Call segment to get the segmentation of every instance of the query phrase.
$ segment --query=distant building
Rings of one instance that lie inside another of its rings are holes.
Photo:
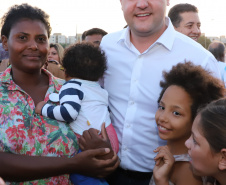
[[[68,44],[71,44],[76,43],[77,39],[76,36],[68,36],[67,41]]]
[[[226,44],[226,40],[225,36],[220,36],[220,41],[224,43],[225,44]]]
[[[56,35],[50,35],[49,42],[50,43],[57,43],[56,39]]]
[[[211,42],[215,41],[219,41],[221,40],[217,37],[215,36],[211,37],[213,36],[209,36],[206,38],[210,39]]]
[[[82,34],[77,34],[76,36],[77,42],[82,42]]]
[[[215,36],[209,36],[206,38],[210,39],[211,42],[216,41],[220,41],[224,43],[226,46],[226,37],[224,36],[217,37]]]
[[[50,36],[49,41],[51,43],[67,44],[71,44],[76,43],[77,39],[77,36],[71,36],[65,37],[67,36],[60,34],[62,33],[54,33],[54,34]]]
[[[67,42],[67,37],[64,35],[59,35],[57,36],[58,38],[58,43],[66,44]]]

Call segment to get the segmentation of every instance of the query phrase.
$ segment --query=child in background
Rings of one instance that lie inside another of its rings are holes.
[[[155,117],[160,138],[167,141],[167,145],[159,147],[153,151],[157,153],[155,158],[156,164],[153,171],[153,177],[151,180],[150,185],[174,185],[203,185],[201,177],[194,176],[190,167],[188,151],[185,145],[185,141],[190,137],[192,124],[197,113],[198,108],[214,100],[224,97],[225,93],[224,86],[221,81],[212,76],[200,66],[196,66],[189,62],[188,62],[178,64],[171,69],[171,71],[163,73],[165,80],[160,82],[160,86],[163,88],[158,99],[159,107],[156,113]]]
[[[114,154],[114,150],[117,154],[119,148],[117,135],[111,123],[108,108],[108,92],[99,86],[98,80],[103,77],[103,75],[106,69],[106,61],[105,54],[97,47],[88,43],[80,43],[70,46],[66,51],[62,62],[65,72],[65,77],[66,81],[60,90],[59,94],[54,93],[49,96],[49,99],[53,102],[59,102],[60,105],[55,106],[45,102],[40,102],[36,107],[36,113],[41,114],[47,117],[68,123],[77,136],[79,138],[83,133],[83,131],[93,128],[100,130],[103,123],[105,123],[106,130],[113,150],[106,156],[102,156],[105,158],[112,158]],[[92,185],[107,184],[106,180],[87,177],[76,174],[72,174],[71,177],[72,182],[77,185]]]
[[[213,102],[209,104],[205,107],[199,110],[198,114],[195,119],[192,128],[192,133],[189,139],[184,143],[188,149],[189,156],[191,157],[191,161],[192,171],[197,175],[202,176],[206,176],[204,184],[225,185],[226,183],[226,123],[225,125],[226,119],[226,99],[221,99]]]

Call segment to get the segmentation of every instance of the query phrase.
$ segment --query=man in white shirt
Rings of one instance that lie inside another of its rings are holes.
[[[109,102],[112,122],[118,135],[119,143],[120,146],[118,155],[121,160],[120,168],[113,175],[109,182],[110,185],[148,185],[152,174],[151,173],[155,164],[154,159],[156,154],[152,151],[159,146],[166,144],[158,136],[157,127],[155,121],[155,113],[158,107],[157,100],[159,96],[161,89],[159,84],[162,79],[162,71],[168,71],[179,62],[190,61],[212,71],[215,76],[220,77],[217,62],[213,56],[199,44],[181,33],[175,31],[173,26],[169,18],[165,17],[166,11],[166,7],[169,3],[169,0],[120,0],[125,19],[128,25],[128,27],[119,32],[108,34],[102,39],[101,46],[106,54],[108,62],[108,67],[104,79],[104,88],[109,92]]]
[[[201,29],[200,31],[201,24],[198,13],[198,11],[197,7],[191,4],[186,3],[182,3],[174,6],[169,10],[168,17],[170,18],[175,30],[184,34],[196,41],[198,41],[198,40],[201,35]]]

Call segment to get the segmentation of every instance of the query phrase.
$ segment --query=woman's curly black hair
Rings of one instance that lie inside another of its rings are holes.
[[[106,64],[106,60],[105,53],[98,47],[97,47],[90,43],[86,43],[85,42],[81,43],[78,43],[73,45],[66,49],[64,55],[62,63],[65,70],[66,75],[67,75],[71,77],[79,78],[84,80],[97,81],[101,78],[103,77],[104,73],[107,68]]]
[[[171,70],[168,72],[163,72],[164,81],[160,81],[160,86],[163,88],[161,92],[159,97],[158,102],[159,103],[164,93],[169,86],[174,85],[179,86],[182,88],[189,94],[193,101],[193,103],[191,107],[192,115],[192,119],[193,121],[197,113],[198,108],[204,106],[214,100],[216,100],[225,96],[225,89],[224,85],[221,80],[218,79],[214,77],[207,71],[200,66],[195,65],[191,62],[186,62],[184,63],[180,63],[175,66],[173,66]]]
[[[1,25],[2,27],[1,32],[1,36],[5,36],[8,38],[12,27],[20,20],[24,18],[26,18],[32,20],[40,20],[45,26],[48,34],[48,38],[50,37],[51,29],[49,21],[49,15],[47,14],[42,10],[36,7],[33,7],[25,3],[20,5],[15,5],[11,7],[7,13],[5,13],[1,19]]]

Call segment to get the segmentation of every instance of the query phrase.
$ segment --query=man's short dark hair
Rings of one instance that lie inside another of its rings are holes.
[[[208,49],[215,57],[218,61],[220,61],[224,62],[225,54],[225,46],[223,42],[217,41],[212,42],[209,46]]]
[[[86,36],[86,32],[88,31],[84,31],[82,34],[81,39],[82,37],[82,41],[84,41]]]
[[[168,17],[170,18],[172,23],[176,28],[180,26],[180,22],[182,21],[182,18],[180,14],[186,12],[191,12],[198,13],[198,11],[197,7],[191,4],[186,3],[182,4],[183,3],[179,4],[178,4],[174,6],[169,10]]]
[[[65,70],[65,74],[71,77],[77,78],[85,80],[96,81],[103,77],[104,73],[107,68],[106,64],[106,60],[105,53],[98,47],[97,47],[90,43],[86,42],[81,42],[83,43],[78,43],[73,45],[66,49],[64,55],[62,63]]]
[[[108,33],[107,32],[99,28],[94,28],[87,30],[85,34],[85,36],[94,35],[95,34],[104,36]]]

